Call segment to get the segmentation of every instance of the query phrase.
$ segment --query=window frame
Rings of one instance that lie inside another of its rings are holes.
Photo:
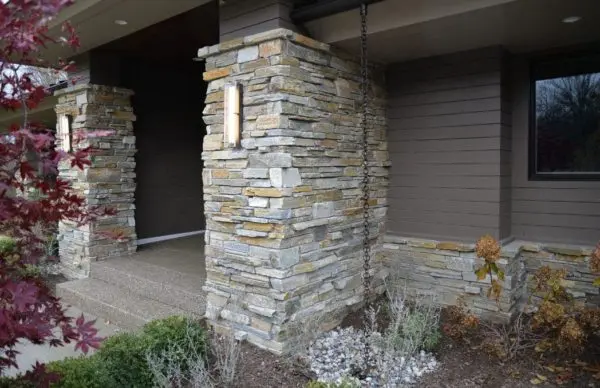
[[[599,63],[595,64],[592,63],[587,71],[574,72],[570,73],[566,70],[564,77],[595,72],[600,73],[600,50],[596,49],[588,50],[571,53],[565,53],[535,57],[529,61],[529,83],[528,132],[528,179],[531,181],[600,181],[600,171],[587,173],[583,172],[562,172],[554,173],[537,171],[537,154],[536,99],[536,82],[540,80],[553,78],[551,77],[539,77],[537,69],[545,64],[550,66],[554,65],[559,67],[558,63],[572,60],[583,59],[592,57]]]

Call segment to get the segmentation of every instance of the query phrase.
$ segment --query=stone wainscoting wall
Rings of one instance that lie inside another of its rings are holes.
[[[75,278],[88,277],[91,261],[128,254],[135,252],[137,244],[134,215],[135,167],[135,157],[136,149],[132,123],[135,119],[130,102],[132,91],[113,87],[85,84],[57,91],[58,101],[55,110],[58,116],[66,115],[71,117],[72,151],[91,147],[93,153],[90,159],[91,165],[81,170],[71,167],[69,162],[63,162],[59,167],[59,176],[71,181],[74,192],[84,198],[89,206],[109,206],[117,211],[114,216],[108,216],[82,226],[69,222],[60,222],[59,227],[59,253],[64,274],[68,277]],[[109,136],[85,137],[85,131],[113,131]],[[107,238],[106,232],[119,238]],[[57,139],[58,146],[62,146],[61,139]]]
[[[490,284],[490,277],[479,281],[473,271],[484,263],[475,253],[475,244],[470,244],[448,241],[440,241],[385,235],[381,259],[390,272],[390,276],[399,278],[406,282],[407,291],[411,294],[433,295],[443,305],[455,305],[460,297],[469,309],[474,313],[490,320],[504,322],[510,320],[517,311],[529,303],[536,303],[535,298],[528,298],[532,275],[539,267],[547,265],[553,268],[566,268],[569,273],[564,285],[569,293],[576,299],[583,299],[590,303],[599,303],[599,290],[591,284],[594,278],[589,269],[589,259],[593,250],[587,248],[538,244],[521,241],[512,241],[503,245],[500,259],[497,264],[505,273],[502,295],[498,301],[488,299],[487,294]]]
[[[206,224],[207,316],[213,326],[225,330],[232,328],[240,336],[259,346],[278,353],[285,352],[289,339],[295,335],[292,327],[317,314],[325,316],[324,327],[336,325],[350,308],[363,300],[361,280],[362,263],[363,209],[361,205],[362,133],[360,126],[360,68],[354,60],[332,52],[328,46],[283,28],[200,49],[199,58],[207,60],[204,78],[208,83],[204,120],[207,125],[207,133],[203,144],[205,167],[203,174]],[[371,91],[369,145],[371,205],[371,244],[375,253],[381,248],[386,210],[387,169],[389,162],[385,132],[384,96],[382,88],[374,85]],[[243,86],[243,129],[240,149],[225,148],[223,142],[223,88],[226,83],[235,81]],[[374,287],[381,292],[383,269],[373,260]]]

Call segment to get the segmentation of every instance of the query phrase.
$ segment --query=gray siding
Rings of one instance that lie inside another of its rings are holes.
[[[527,57],[513,59],[511,64],[513,115],[513,146],[512,201],[512,233],[516,238],[544,242],[555,242],[585,244],[592,244],[600,240],[600,182],[588,181],[529,181],[528,176],[528,144],[530,87]]]
[[[388,138],[392,164],[390,178],[388,232],[409,236],[456,239],[470,241],[485,233],[490,233],[499,238],[509,237],[510,231],[511,178],[510,173],[511,144],[510,137],[511,115],[506,102],[502,101],[502,91],[506,89],[504,55],[500,48],[488,48],[466,52],[390,65],[386,74],[388,98]]]
[[[289,17],[293,3],[289,0],[236,0],[229,1],[220,7],[220,41],[224,42],[232,39],[254,34],[265,31],[278,28],[284,28],[295,30],[297,29]]]

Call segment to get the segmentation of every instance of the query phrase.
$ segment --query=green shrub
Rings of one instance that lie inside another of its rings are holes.
[[[115,387],[146,388],[152,386],[152,375],[148,368],[145,355],[149,344],[144,336],[130,333],[122,333],[113,336],[104,341],[97,354],[97,356],[107,372],[115,382]]]
[[[359,380],[355,378],[349,377],[345,377],[338,383],[329,383],[317,381],[311,381],[307,383],[306,388],[360,388],[361,384]]]
[[[21,375],[14,377],[0,377],[0,388],[36,388],[35,384],[29,381],[23,380]]]
[[[205,355],[207,348],[205,331],[198,321],[182,316],[173,316],[163,319],[153,321],[144,326],[143,330],[141,335],[145,337],[148,344],[148,351],[154,354],[159,354],[174,347],[181,349],[181,354],[179,358],[184,358],[185,355],[192,353]]]
[[[178,361],[181,366],[182,372],[186,373],[189,369],[187,355],[193,353],[206,355],[206,339],[205,332],[199,323],[191,319],[179,316],[174,316],[164,319],[152,321],[145,326],[139,334],[124,333],[112,337],[105,341],[98,353],[109,373],[116,382],[116,386],[131,387],[151,387],[153,380],[153,373],[149,369],[147,361],[147,354],[159,355],[168,350],[172,353],[172,361]]]
[[[8,236],[2,235],[0,235],[0,255],[8,254],[13,252],[16,247],[16,243],[14,239]]]
[[[441,338],[441,333],[437,325],[432,325],[426,314],[418,310],[414,310],[411,314],[407,315],[404,323],[402,327],[402,338],[412,340],[418,339],[421,341],[423,349],[427,351],[433,350],[438,344]]]
[[[97,355],[93,355],[89,357],[68,358],[63,360],[51,362],[47,366],[48,371],[54,372],[60,375],[61,379],[60,382],[52,385],[53,388],[100,388],[115,387],[116,385],[112,378]]]

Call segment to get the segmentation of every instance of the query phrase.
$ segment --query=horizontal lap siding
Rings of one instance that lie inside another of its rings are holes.
[[[498,237],[506,237],[510,202],[510,158],[511,148],[510,133],[502,130],[511,125],[511,116],[502,100],[502,52],[498,47],[390,65],[386,74],[388,98],[388,139],[391,158],[388,229],[391,233],[412,236],[465,240],[470,241],[485,233],[491,233]]]
[[[527,57],[514,58],[511,65],[513,112],[513,143],[512,204],[512,233],[516,238],[537,241],[592,245],[600,239],[600,182],[586,181],[529,181],[528,176],[528,145],[530,88]]]
[[[234,1],[228,1],[225,5],[220,7],[220,41],[222,42],[278,28],[296,29],[289,16],[292,6],[290,1],[286,0],[258,0],[254,1],[244,0],[236,0]]]

